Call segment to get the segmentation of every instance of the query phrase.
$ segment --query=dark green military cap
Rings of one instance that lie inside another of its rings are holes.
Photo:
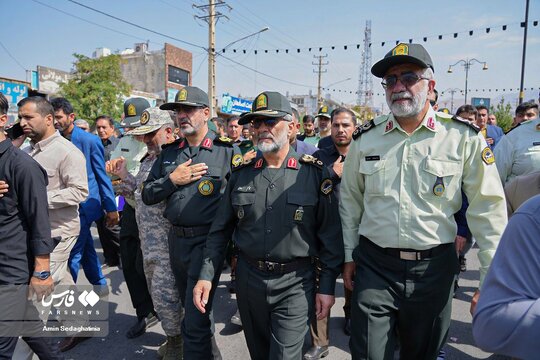
[[[288,99],[278,92],[266,91],[257,96],[252,105],[252,111],[241,116],[238,122],[239,125],[243,125],[248,123],[255,118],[280,118],[286,115],[292,115],[292,109]]]
[[[331,114],[330,116],[332,110],[329,106],[325,105],[323,105],[318,111],[317,115],[314,117],[325,117],[330,119],[331,118]]]
[[[166,103],[160,106],[160,109],[165,110],[175,110],[179,105],[198,107],[209,107],[209,99],[207,93],[197,87],[187,86],[182,89],[176,94],[174,102]]]
[[[121,122],[120,127],[131,127],[140,125],[140,117],[145,109],[150,108],[150,103],[144,98],[137,97],[135,98],[131,98],[127,99],[124,103],[124,118]]]
[[[384,58],[373,65],[371,71],[374,76],[381,78],[385,75],[388,69],[396,65],[407,63],[417,64],[423,68],[430,68],[434,70],[432,59],[424,47],[420,44],[410,44],[400,43],[387,53]]]

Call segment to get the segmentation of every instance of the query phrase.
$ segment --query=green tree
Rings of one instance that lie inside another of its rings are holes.
[[[496,116],[497,121],[497,125],[502,128],[505,133],[510,129],[513,121],[512,108],[511,103],[505,103],[504,96],[500,101],[495,107],[491,106],[490,112]]]
[[[60,94],[68,99],[73,106],[77,117],[85,119],[93,124],[95,118],[100,115],[108,115],[118,120],[123,112],[123,96],[129,96],[131,88],[129,84],[123,79],[120,66],[122,60],[119,55],[111,55],[93,59],[80,54],[73,54],[76,59],[74,66],[75,70],[71,79],[60,87]]]

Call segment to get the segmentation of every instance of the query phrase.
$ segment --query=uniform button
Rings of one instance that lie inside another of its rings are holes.
[[[270,189],[274,189],[275,188],[275,184],[270,184],[269,188],[270,186]]]
[[[270,234],[272,230],[270,229],[266,229],[266,233],[269,234]]]
[[[270,254],[268,253],[264,256],[267,258],[271,257],[270,256]]]
[[[180,199],[184,199],[185,197],[184,193],[183,195],[182,193],[180,196]]]
[[[267,209],[269,211],[270,211],[274,208],[272,206],[268,206]]]

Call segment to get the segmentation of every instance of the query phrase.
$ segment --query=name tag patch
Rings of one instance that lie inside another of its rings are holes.
[[[378,161],[380,160],[380,156],[378,155],[374,155],[370,156],[366,156],[365,159],[367,161]]]

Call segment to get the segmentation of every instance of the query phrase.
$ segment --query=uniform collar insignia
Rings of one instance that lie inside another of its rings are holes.
[[[294,157],[290,157],[287,162],[287,168],[294,169],[298,169],[298,162]]]
[[[254,166],[254,169],[258,169],[262,167],[263,163],[263,159],[261,158],[257,160]]]
[[[394,129],[394,124],[393,120],[389,119],[386,124],[384,132],[385,134],[389,132]]]
[[[182,140],[179,144],[179,148],[183,148],[185,145],[185,140]]]
[[[429,129],[435,131],[435,121],[433,117],[434,116],[429,116],[428,120],[427,118],[426,127]]]
[[[212,148],[212,143],[213,145],[212,139],[208,138],[205,138],[202,143],[201,146],[203,148],[208,149],[206,150],[211,150]]]

